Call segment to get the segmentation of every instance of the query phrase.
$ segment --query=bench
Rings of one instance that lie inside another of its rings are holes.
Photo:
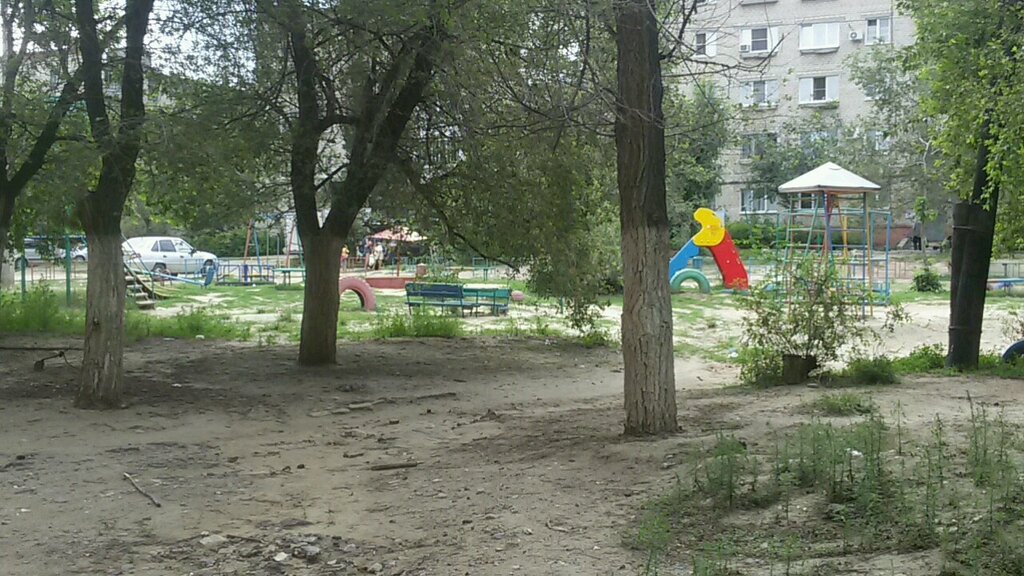
[[[408,308],[412,309],[430,306],[454,310],[458,310],[464,315],[466,310],[473,310],[476,306],[476,301],[467,301],[462,285],[446,284],[409,283],[405,285]]]
[[[507,315],[511,298],[511,290],[503,288],[463,288],[464,297],[475,304],[475,309],[489,309],[492,315]]]
[[[298,275],[300,280],[304,280],[305,276],[305,268],[278,268],[277,272],[281,274],[283,280],[283,284],[287,286],[291,285],[292,274]]]

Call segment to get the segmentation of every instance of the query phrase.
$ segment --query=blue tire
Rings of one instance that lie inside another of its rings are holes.
[[[1024,340],[1021,340],[1010,346],[1002,355],[1002,362],[1011,364],[1017,362],[1020,357],[1024,355]]]

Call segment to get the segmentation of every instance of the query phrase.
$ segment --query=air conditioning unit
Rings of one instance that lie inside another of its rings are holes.
[[[740,53],[746,53],[750,52],[750,45],[746,44],[740,44],[739,49]]]
[[[863,40],[863,36],[860,32],[856,31],[851,31],[849,34],[850,41],[859,42]]]

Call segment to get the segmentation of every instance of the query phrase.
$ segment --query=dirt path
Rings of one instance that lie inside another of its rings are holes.
[[[341,574],[362,572],[393,574],[634,574],[634,557],[622,547],[622,534],[679,439],[637,443],[620,438],[621,365],[617,352],[494,340],[346,344],[337,369],[306,371],[294,366],[295,349],[153,340],[133,347],[127,354],[128,380],[137,388],[131,408],[113,413],[82,412],[69,408],[76,370],[51,361],[44,372],[31,371],[38,353],[3,353],[0,393],[0,572],[6,575],[89,574]],[[733,378],[732,370],[679,360],[680,386],[717,387]],[[163,505],[156,508],[122,477],[127,472]],[[374,471],[372,465],[419,462],[415,468]]]
[[[621,438],[621,364],[617,351],[478,339],[344,344],[338,368],[305,371],[294,366],[295,350],[202,342],[152,341],[132,346],[127,355],[128,378],[137,388],[129,408],[112,413],[82,412],[70,408],[75,368],[50,362],[42,373],[31,370],[40,353],[3,352],[0,363],[0,574],[15,576],[98,575],[386,574],[390,575],[637,574],[642,560],[625,542],[643,502],[664,493],[689,458],[725,430],[752,441],[809,418],[801,406],[823,390],[801,387],[754,392],[722,387],[736,380],[734,369],[678,358],[682,431],[677,436],[638,442]],[[967,392],[1019,423],[1023,418],[1018,382],[928,378],[871,392],[883,415],[900,408],[909,429],[926,432],[937,413],[955,430],[964,428]],[[122,477],[126,471],[162,505],[155,507]],[[416,467],[371,471],[372,465],[414,463]],[[7,338],[4,346],[35,343]],[[913,576],[935,572],[907,570]]]

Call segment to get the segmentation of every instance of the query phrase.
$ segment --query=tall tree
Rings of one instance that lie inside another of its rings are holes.
[[[382,44],[346,55],[362,65],[351,64],[351,68],[361,70],[360,77],[349,79],[359,90],[346,96],[336,90],[341,80],[320,61],[324,56],[317,51],[318,40],[327,30],[310,26],[311,12],[294,0],[287,0],[271,13],[287,33],[298,113],[291,126],[290,179],[298,231],[303,246],[306,268],[303,318],[300,338],[299,363],[311,365],[335,363],[337,346],[338,283],[341,247],[359,212],[396,157],[399,142],[415,109],[422,101],[434,74],[435,58],[443,40],[445,20],[450,16],[448,3],[437,3],[421,14],[395,38],[388,39],[383,31],[367,39]],[[317,192],[324,183],[318,183],[318,166],[324,134],[343,123],[351,133],[345,140],[344,178],[329,187],[329,210],[321,223]],[[353,25],[341,16],[330,23],[338,27]]]
[[[617,78],[618,94],[615,131],[624,277],[624,299],[622,321],[626,422],[626,434],[651,434],[672,432],[678,429],[673,353],[672,311],[667,262],[669,258],[669,228],[666,194],[665,142],[662,105],[663,91],[656,0],[622,0],[616,3]]]
[[[961,200],[954,209],[948,366],[964,369],[978,366],[988,270],[990,264],[1000,201],[1012,195],[1019,199],[1024,175],[1024,154],[1019,143],[1024,139],[1024,86],[1020,54],[1024,49],[1024,3],[1020,0],[964,0],[956,3],[942,0],[903,0],[900,5],[914,16],[919,36],[913,52],[929,91],[923,105],[933,118],[939,147],[952,168],[950,187]]]
[[[80,64],[92,140],[101,153],[96,181],[78,201],[78,212],[89,246],[86,329],[81,380],[75,404],[83,408],[108,408],[121,406],[123,391],[123,365],[125,294],[121,228],[122,213],[135,176],[145,115],[144,43],[154,0],[127,0],[124,9],[125,38],[121,74],[119,124],[115,127],[109,114],[104,83],[104,50],[100,40],[94,0],[75,0],[75,19],[80,46]]]
[[[58,139],[61,123],[79,97],[80,76],[71,69],[70,54],[74,47],[70,26],[67,22],[66,5],[58,2],[36,2],[32,0],[1,0],[0,5],[0,23],[2,27],[2,74],[0,88],[0,276],[5,262],[9,235],[17,200],[45,165],[48,153]],[[51,98],[39,98],[45,92],[50,92]],[[54,85],[48,85],[51,77],[59,81]]]

